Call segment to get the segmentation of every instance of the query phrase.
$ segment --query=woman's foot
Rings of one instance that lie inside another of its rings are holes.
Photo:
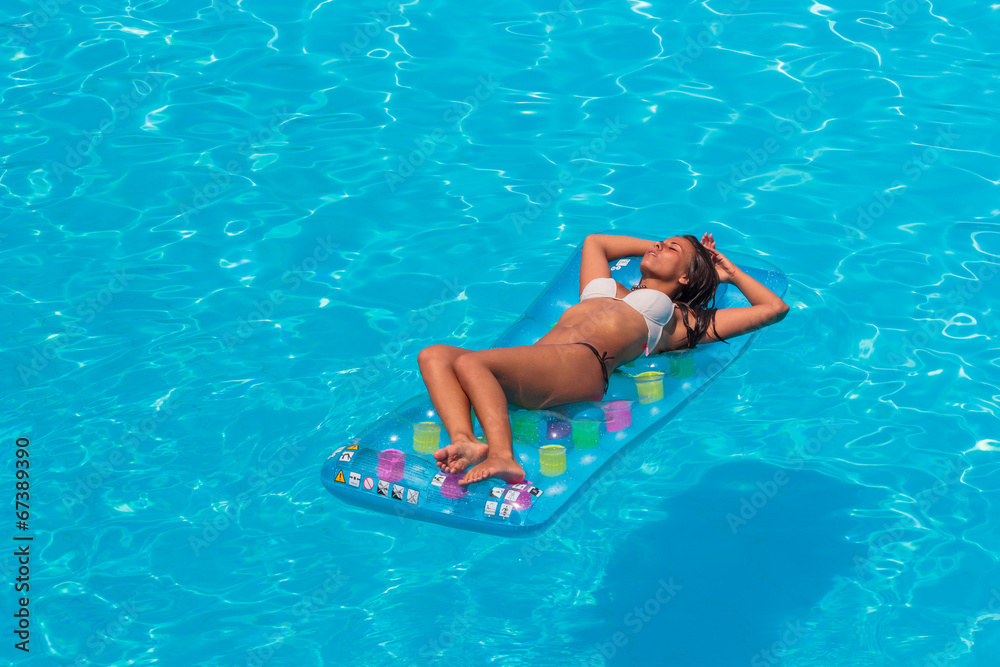
[[[525,471],[513,457],[494,457],[488,456],[485,460],[470,469],[458,484],[463,487],[490,477],[497,477],[509,483],[525,481]]]
[[[451,444],[436,451],[433,455],[439,468],[448,473],[456,473],[462,471],[486,458],[488,450],[488,445],[478,440],[462,440]]]

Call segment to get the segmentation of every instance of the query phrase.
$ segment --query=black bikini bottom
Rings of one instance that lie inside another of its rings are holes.
[[[609,378],[607,369],[604,362],[608,359],[613,359],[614,357],[608,357],[606,351],[602,356],[595,347],[587,343],[581,342],[573,344],[585,345],[590,348],[601,365],[602,376],[605,382],[604,394],[607,393],[609,385]]]

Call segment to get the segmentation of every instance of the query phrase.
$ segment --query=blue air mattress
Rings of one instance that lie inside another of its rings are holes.
[[[395,516],[424,520],[475,531],[512,536],[525,535],[546,525],[585,491],[595,477],[619,455],[664,426],[690,400],[749,348],[758,331],[721,342],[698,345],[695,349],[642,357],[618,368],[611,376],[608,394],[602,402],[569,404],[535,412],[509,405],[515,453],[526,473],[526,482],[514,485],[492,477],[463,488],[456,483],[465,473],[443,474],[431,453],[450,443],[427,394],[417,395],[373,423],[353,439],[337,447],[322,466],[321,481],[332,494],[349,503]],[[498,338],[492,348],[531,345],[548,332],[566,309],[579,301],[580,246],[519,320]],[[726,257],[781,297],[788,287],[784,273],[760,259],[726,251]],[[611,276],[628,287],[638,283],[640,258],[632,257],[610,263]],[[746,307],[749,303],[735,286],[720,284],[716,297],[717,308]],[[483,437],[477,421],[475,435]]]

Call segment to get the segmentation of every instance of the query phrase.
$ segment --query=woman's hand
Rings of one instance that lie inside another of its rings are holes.
[[[721,283],[731,283],[733,279],[739,270],[729,259],[715,249],[715,244],[713,236],[709,233],[705,233],[702,238],[701,242],[708,250],[713,259],[714,265]]]

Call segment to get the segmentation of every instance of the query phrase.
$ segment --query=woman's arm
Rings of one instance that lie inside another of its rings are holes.
[[[654,246],[654,241],[628,236],[592,234],[585,239],[585,246],[589,242],[603,248],[608,262],[627,257],[641,257]]]
[[[728,281],[738,288],[752,305],[748,307],[724,308],[716,311],[714,327],[710,326],[697,344],[703,344],[748,333],[781,321],[789,310],[789,306],[768,288],[741,270],[736,268]],[[718,337],[714,334],[718,331]]]
[[[593,279],[603,277],[610,277],[609,262],[626,257],[642,256],[654,245],[653,241],[633,237],[612,235],[591,234],[586,237],[582,251],[580,275],[580,292]]]
[[[741,270],[737,268],[728,282],[736,286],[753,306],[769,306],[776,310],[788,311],[788,307],[782,299],[764,285]]]

